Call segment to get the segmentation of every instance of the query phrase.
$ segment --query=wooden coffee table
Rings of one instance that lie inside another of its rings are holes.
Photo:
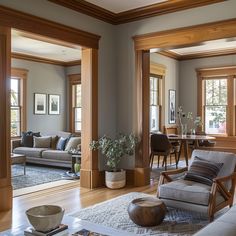
[[[17,154],[11,153],[11,165],[20,164],[22,164],[24,167],[24,176],[26,173],[26,156],[22,154]]]
[[[136,224],[145,227],[155,226],[161,224],[165,216],[166,212],[166,207],[164,203],[165,202],[163,202],[157,198],[153,197],[144,197],[142,198],[135,199],[129,204],[128,209],[128,213],[130,217],[131,220]]]

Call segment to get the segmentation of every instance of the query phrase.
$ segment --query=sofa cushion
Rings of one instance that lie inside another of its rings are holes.
[[[34,133],[31,131],[27,131],[29,132],[22,132],[21,142],[21,146],[26,147],[33,147],[33,139],[34,135],[36,137],[40,137],[40,132]]]
[[[196,182],[181,179],[168,183],[159,186],[159,198],[161,198],[179,201],[198,204],[203,205],[208,205],[211,187],[207,185]]]
[[[197,182],[211,186],[213,182],[213,179],[216,178],[216,177],[220,170],[223,165],[223,163],[218,163],[201,159],[202,158],[195,157],[193,162],[185,176],[183,179]]]
[[[47,150],[42,153],[42,157],[45,159],[58,160],[70,161],[72,160],[71,156],[72,155],[67,152],[68,151],[53,150]]]
[[[81,138],[79,137],[70,137],[69,141],[67,142],[65,147],[65,151],[70,151],[72,149],[79,149],[78,145],[81,144]]]
[[[34,146],[32,147],[37,148],[49,148],[51,147],[51,143],[52,137],[48,136],[45,136],[41,137],[34,137]]]
[[[22,154],[26,156],[33,157],[37,157],[41,158],[42,156],[42,152],[48,149],[44,148],[40,148],[24,147],[19,147],[17,148],[16,148],[12,151],[16,154]]]

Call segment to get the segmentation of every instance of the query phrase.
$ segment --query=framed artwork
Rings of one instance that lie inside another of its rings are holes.
[[[46,109],[47,99],[47,95],[45,94],[38,93],[34,93],[34,114],[39,114],[41,115],[46,114]]]
[[[60,95],[55,95],[49,94],[48,103],[49,103],[49,107],[48,111],[50,115],[56,115],[60,114]]]
[[[175,124],[176,122],[176,90],[170,89],[169,90],[169,107],[168,111],[169,115],[169,124]]]

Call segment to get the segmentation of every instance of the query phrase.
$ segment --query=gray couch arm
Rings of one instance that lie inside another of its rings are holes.
[[[12,153],[14,149],[21,146],[21,139],[13,139],[15,140],[11,140],[11,147]]]

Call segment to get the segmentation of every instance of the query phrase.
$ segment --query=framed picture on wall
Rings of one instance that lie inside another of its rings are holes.
[[[41,115],[46,114],[46,108],[47,100],[47,96],[46,94],[38,93],[34,93],[34,114],[37,114]]]
[[[169,92],[169,106],[168,110],[169,116],[169,124],[175,124],[176,122],[176,90],[170,89]]]
[[[48,103],[49,101],[49,108],[48,110],[50,115],[56,115],[60,114],[60,95],[55,95],[49,94]]]

